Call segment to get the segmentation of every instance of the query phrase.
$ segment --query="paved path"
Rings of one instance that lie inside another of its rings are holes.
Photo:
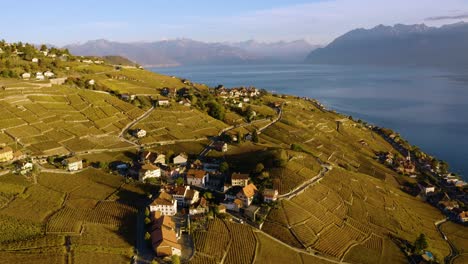
[[[125,126],[121,131],[119,135],[120,138],[123,138],[123,136],[128,130],[130,128],[135,124],[139,122],[150,115],[151,113],[155,108],[153,105],[151,108],[139,117],[130,123]]]
[[[440,226],[444,223],[448,221],[447,219],[448,218],[444,219],[435,223],[436,228],[437,230],[440,234],[442,238],[446,241],[450,248],[450,255],[446,256],[444,262],[447,264],[448,264],[452,263],[455,258],[459,255],[459,252],[455,246],[448,238],[445,233],[441,230]]]
[[[312,185],[318,181],[325,176],[326,173],[332,169],[333,168],[329,165],[322,165],[322,168],[318,175],[304,182],[300,185],[295,188],[291,191],[287,193],[280,195],[278,195],[278,199],[288,199],[288,200],[300,194]]]

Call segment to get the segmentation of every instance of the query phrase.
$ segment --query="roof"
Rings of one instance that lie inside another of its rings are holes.
[[[172,206],[174,201],[173,196],[165,192],[161,192],[159,196],[150,204],[153,205],[167,205]]]
[[[66,159],[68,164],[73,163],[82,162],[82,159],[78,157],[74,156],[76,157],[71,157],[67,159]]]
[[[256,191],[257,191],[257,189],[255,185],[251,183],[251,184],[248,185],[243,188],[242,191],[247,198],[250,198],[254,196]]]
[[[179,186],[174,189],[174,194],[177,195],[183,195],[181,196],[185,195],[186,189],[184,186]]]
[[[190,190],[187,190],[185,197],[186,199],[191,200],[194,198],[195,194],[195,193],[198,191],[194,190],[188,189]]]
[[[460,218],[468,218],[468,211],[462,211],[459,215]]]
[[[183,158],[187,159],[188,157],[186,153],[180,153],[179,155],[175,156],[175,158],[179,157],[183,157]]]
[[[278,191],[274,189],[265,189],[263,192],[263,196],[268,197],[273,197],[277,195],[279,193],[277,193]]]
[[[188,170],[187,174],[187,178],[194,178],[201,179],[205,177],[206,173],[206,172],[202,170],[201,170],[192,169]]]
[[[171,229],[175,229],[176,226],[171,217],[163,215],[160,211],[156,211],[152,213],[153,223],[153,229],[156,228],[165,227]]]
[[[149,171],[150,170],[156,170],[160,168],[154,165],[149,163],[145,163],[141,168],[143,170]]]
[[[5,147],[1,149],[0,150],[0,154],[6,153],[9,152],[13,152],[13,149],[10,147]]]
[[[234,203],[240,207],[244,206],[243,205],[243,204],[242,200],[238,199],[236,199],[232,202]]]
[[[248,180],[249,178],[249,174],[233,173],[231,177],[232,180]]]

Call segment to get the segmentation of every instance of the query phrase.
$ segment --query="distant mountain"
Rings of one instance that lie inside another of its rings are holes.
[[[131,61],[128,59],[124,57],[120,56],[103,56],[102,58],[106,63],[116,65],[131,66],[135,66],[135,62]]]
[[[230,46],[237,47],[257,56],[261,58],[266,61],[270,60],[274,62],[292,62],[290,63],[300,62],[313,50],[320,47],[319,45],[313,45],[304,40],[299,40],[288,42],[284,41],[269,43],[262,42],[258,42],[254,40],[247,40],[249,41],[230,43],[224,43]]]
[[[73,54],[91,56],[107,56],[111,55],[122,56],[145,66],[164,66],[187,65],[210,64],[234,64],[255,63],[278,62],[302,62],[309,51],[315,47],[303,41],[269,43],[261,43],[253,41],[234,43],[208,43],[196,41],[188,39],[180,39],[151,42],[141,42],[127,43],[115,42],[101,39],[97,40],[89,41],[83,44],[75,44],[66,46]]]
[[[425,66],[448,67],[468,66],[468,23],[461,22],[455,24],[447,25],[440,27],[429,27],[423,24],[419,25],[406,25],[398,24],[394,26],[386,26],[380,25],[370,29],[355,29],[339,37],[325,47],[314,50],[307,57],[306,61],[315,64],[356,64],[389,65]]]

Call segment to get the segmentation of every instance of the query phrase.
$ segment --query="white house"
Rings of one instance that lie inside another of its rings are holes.
[[[166,106],[170,104],[169,100],[158,100],[157,103],[158,106]]]
[[[66,165],[69,172],[70,171],[77,171],[83,169],[83,163],[81,158],[76,157],[72,157],[65,160],[64,161],[64,165]]]
[[[185,196],[188,190],[190,190],[190,187],[188,186],[179,186],[175,188],[172,195],[173,195],[173,197],[177,202],[178,206],[184,206],[185,202]]]
[[[185,166],[187,163],[188,158],[186,154],[184,153],[180,153],[180,154],[173,158],[173,163],[177,165]]]
[[[232,186],[243,186],[243,187],[248,185],[249,178],[249,174],[233,173],[231,177],[231,182]]]
[[[134,136],[138,138],[141,138],[146,136],[147,134],[147,132],[145,130],[141,129],[136,129],[133,133]]]
[[[88,85],[95,85],[95,80],[94,79],[90,79],[89,81],[88,79]]]
[[[418,184],[421,190],[424,194],[434,193],[435,191],[435,186],[432,185],[425,182],[422,182]]]
[[[50,71],[46,71],[43,75],[48,78],[53,77],[56,75],[54,73]]]
[[[45,77],[42,72],[37,72],[36,75],[36,80],[44,80],[45,78]]]
[[[237,199],[240,199],[243,203],[245,208],[250,206],[257,191],[257,189],[255,185],[254,184],[250,184],[246,186],[236,195]]]
[[[264,203],[265,202],[267,203],[276,201],[278,197],[278,190],[274,189],[265,189],[263,192]]]
[[[29,73],[24,73],[20,76],[24,79],[29,79],[31,76],[31,74]]]
[[[34,63],[38,63],[39,59],[37,58],[33,58],[31,61]]]
[[[143,181],[149,178],[157,178],[161,177],[161,169],[158,167],[152,164],[148,163],[145,163],[141,168],[139,172],[139,180],[142,181]]]
[[[162,215],[175,215],[177,212],[177,202],[173,197],[173,196],[165,192],[161,192],[159,196],[150,204],[150,210],[151,212],[160,211]]]
[[[209,180],[209,174],[205,171],[204,170],[190,169],[187,173],[187,184],[197,186],[204,187]]]

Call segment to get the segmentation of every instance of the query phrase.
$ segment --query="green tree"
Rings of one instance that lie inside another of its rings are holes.
[[[146,207],[145,210],[145,216],[148,217],[150,216],[150,211],[148,207]]]
[[[288,156],[286,152],[282,149],[280,150],[278,150],[273,153],[273,161],[275,165],[275,166],[280,167],[285,167],[287,164],[288,160]]]
[[[265,168],[263,164],[262,163],[258,163],[255,168],[255,173],[261,173],[264,169]]]
[[[151,223],[151,222],[150,218],[146,217],[144,220],[145,224],[147,225]]]
[[[254,143],[258,143],[259,141],[258,134],[257,130],[254,130],[252,134],[252,140]]]
[[[173,264],[178,264],[182,263],[180,261],[180,257],[178,255],[174,255],[171,257],[172,263]]]
[[[47,50],[47,46],[44,44],[42,44],[40,48],[40,51],[46,51]]]
[[[208,108],[208,114],[214,118],[218,119],[219,120],[224,120],[225,112],[225,108],[220,104],[215,101],[211,101],[207,104]]]
[[[175,181],[176,185],[180,186],[184,185],[184,179],[183,177],[179,177],[175,179]]]
[[[208,200],[209,200],[213,199],[213,194],[210,192],[205,192],[203,195],[204,198]]]
[[[144,236],[144,239],[148,241],[149,240],[151,239],[151,236],[149,232],[146,232]]]
[[[414,243],[414,252],[417,254],[422,254],[423,251],[428,248],[428,244],[426,238],[424,234],[420,234],[419,236]]]
[[[228,171],[229,169],[229,164],[226,162],[222,162],[219,167],[219,170],[224,173]]]

